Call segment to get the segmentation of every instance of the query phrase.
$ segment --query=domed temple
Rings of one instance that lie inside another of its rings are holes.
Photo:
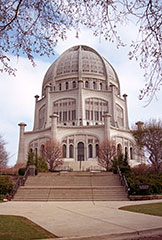
[[[18,157],[17,163],[25,163],[27,160],[27,152],[34,151],[41,156],[46,141],[50,139],[56,140],[61,143],[63,151],[64,166],[70,167],[74,170],[78,170],[80,165],[79,162],[82,161],[82,171],[97,165],[98,149],[100,143],[105,139],[110,139],[115,141],[118,151],[125,153],[127,152],[129,163],[133,165],[137,162],[137,156],[134,149],[135,143],[130,131],[128,122],[127,99],[126,93],[121,98],[120,85],[118,77],[114,69],[109,62],[93,49],[87,46],[79,45],[71,48],[64,52],[49,68],[45,75],[42,86],[42,94],[41,99],[37,94],[35,97],[35,111],[33,131],[25,132],[26,123],[20,123],[20,133]]]

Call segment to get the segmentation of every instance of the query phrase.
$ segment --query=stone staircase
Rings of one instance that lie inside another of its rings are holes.
[[[34,177],[29,176],[24,186],[20,187],[14,197],[13,201],[109,201],[128,200],[127,195],[120,183],[119,176],[112,173],[102,172],[69,172],[65,173],[61,172],[62,173],[40,173]]]

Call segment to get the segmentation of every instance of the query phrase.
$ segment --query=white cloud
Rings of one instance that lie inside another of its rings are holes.
[[[41,95],[41,86],[43,79],[45,73],[50,64],[49,62],[44,62],[40,60],[36,60],[37,67],[33,68],[30,62],[26,59],[21,57],[17,60],[15,57],[11,57],[11,61],[18,70],[16,74],[16,77],[7,75],[7,73],[1,74],[0,87],[0,97],[1,101],[0,110],[1,115],[0,122],[0,133],[4,139],[7,143],[6,148],[11,155],[15,155],[10,159],[10,164],[15,163],[17,155],[19,130],[18,125],[19,122],[26,122],[28,125],[26,129],[31,130],[33,122],[34,114],[34,107],[35,101],[34,97],[36,94]]]
[[[18,61],[13,56],[12,60],[18,70],[16,77],[12,77],[7,74],[1,74],[0,87],[0,97],[1,101],[0,110],[1,114],[0,123],[0,133],[8,143],[6,147],[10,154],[14,155],[10,160],[10,164],[16,163],[19,129],[17,124],[22,121],[28,124],[25,130],[32,130],[34,115],[34,109],[35,101],[34,97],[36,94],[41,95],[41,89],[43,78],[48,68],[54,60],[50,58],[48,62],[43,60],[43,58],[36,60],[37,67],[33,68],[28,60],[20,57]],[[144,86],[143,77],[143,72],[140,70],[137,62],[128,60],[128,48],[121,48],[118,50],[114,44],[105,41],[101,38],[94,37],[91,31],[86,29],[82,29],[79,35],[79,39],[75,37],[76,33],[75,30],[69,31],[67,40],[59,42],[55,49],[57,54],[61,54],[70,47],[80,44],[87,45],[95,49],[111,63],[117,72],[120,82],[122,94],[127,92],[128,96],[128,109],[130,120],[130,125],[139,120],[147,120],[150,118],[157,118],[162,117],[162,112],[161,108],[162,96],[158,93],[159,100],[157,101],[154,99],[148,107],[144,108],[145,103],[147,102],[138,100],[139,89],[140,89]],[[136,29],[132,26],[123,31],[123,37],[129,42],[134,36]]]

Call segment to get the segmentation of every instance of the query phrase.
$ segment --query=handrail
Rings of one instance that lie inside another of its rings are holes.
[[[31,166],[28,166],[28,167],[25,172],[24,176],[19,176],[19,177],[16,182],[14,186],[13,185],[13,189],[11,193],[9,194],[8,199],[9,200],[11,200],[13,198],[17,191],[20,186],[24,186],[26,181],[28,177],[29,176],[34,174],[31,174]],[[35,172],[35,167],[34,170]]]
[[[30,174],[30,166],[28,166],[27,170],[25,172],[24,176],[22,178],[21,186],[25,186],[24,185],[27,179]]]
[[[122,184],[125,188],[126,193],[127,191],[127,193],[129,197],[129,193],[130,189],[127,181],[125,175],[123,175],[121,171],[119,166],[117,166],[117,169],[121,183],[121,186]]]
[[[22,180],[22,176],[19,176],[15,184],[14,184],[12,192],[9,194],[7,198],[9,199],[7,200],[11,200],[14,196],[16,193],[18,189],[21,185]]]

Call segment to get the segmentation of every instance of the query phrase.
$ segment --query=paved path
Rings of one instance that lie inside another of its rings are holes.
[[[106,236],[114,234],[121,236],[121,234],[128,234],[133,233],[136,235],[145,231],[148,230],[151,232],[159,229],[162,234],[162,217],[153,216],[142,214],[135,213],[119,210],[118,208],[122,206],[146,203],[156,202],[160,202],[162,200],[155,200],[153,201],[138,201],[134,202],[128,201],[124,201],[90,202],[9,202],[0,204],[0,214],[9,215],[17,215],[24,216],[46,229],[59,237],[77,239],[75,238],[83,239],[83,237],[89,237],[85,239],[113,239]],[[94,238],[92,236],[98,236]]]

